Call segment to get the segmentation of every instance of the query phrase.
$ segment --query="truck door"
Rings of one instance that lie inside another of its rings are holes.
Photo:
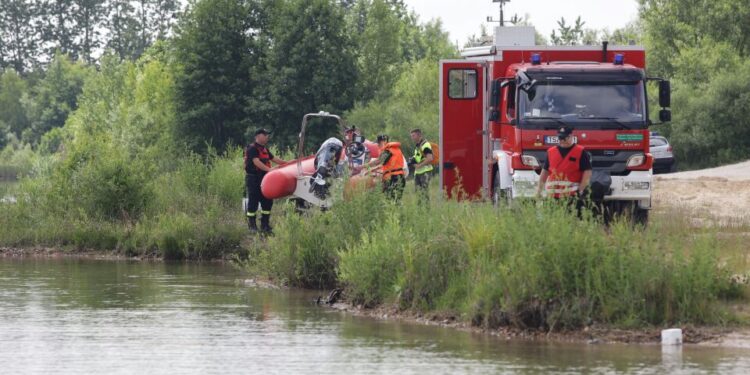
[[[485,95],[486,91],[486,65],[480,62],[458,61],[441,61],[440,108],[440,178],[442,190],[452,197],[458,194],[457,198],[481,198],[488,176],[485,159],[488,143]]]

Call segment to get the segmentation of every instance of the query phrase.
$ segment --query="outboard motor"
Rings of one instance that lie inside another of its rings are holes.
[[[364,166],[370,159],[370,151],[365,144],[365,138],[360,135],[353,136],[353,138],[351,143],[347,146],[345,151],[349,166],[351,175],[356,175],[360,173]]]
[[[320,147],[316,154],[314,166],[316,170],[312,177],[310,192],[314,194],[319,199],[323,200],[328,197],[330,184],[326,180],[331,177],[340,177],[343,173],[343,167],[340,163],[343,148],[343,144],[338,138],[329,138]]]

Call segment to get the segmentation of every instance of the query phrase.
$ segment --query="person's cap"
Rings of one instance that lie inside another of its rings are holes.
[[[377,142],[379,142],[383,141],[387,142],[389,139],[388,135],[384,134],[381,134],[377,136]]]
[[[271,133],[272,132],[264,128],[258,128],[254,133],[255,136],[262,134],[266,135],[270,135]]]
[[[571,127],[565,126],[563,126],[558,129],[558,135],[557,133],[559,139],[565,138],[571,135],[573,130]]]

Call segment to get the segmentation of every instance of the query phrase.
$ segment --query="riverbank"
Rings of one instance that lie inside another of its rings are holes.
[[[376,193],[342,202],[328,212],[293,213],[293,208],[278,204],[275,216],[276,236],[262,240],[244,235],[231,251],[221,252],[222,259],[237,257],[245,270],[277,285],[324,290],[343,287],[354,312],[375,317],[402,315],[419,323],[438,322],[511,336],[545,340],[558,335],[586,341],[649,342],[660,327],[715,327],[695,331],[696,341],[709,341],[722,333],[723,327],[744,327],[750,315],[727,306],[747,303],[748,258],[742,237],[746,227],[695,223],[697,215],[687,209],[660,205],[653,213],[647,229],[621,221],[606,229],[593,218],[577,219],[564,208],[538,202],[519,202],[508,208],[476,203],[434,200],[429,206],[420,206],[411,193],[397,206]],[[191,243],[190,232],[172,230],[155,232],[174,240],[155,242],[173,246],[175,254],[188,254],[180,246]],[[147,242],[146,250],[136,254],[121,250],[104,255],[137,260],[168,258]],[[5,251],[11,254],[25,251],[32,256],[66,256],[44,248]],[[86,247],[69,244],[72,254],[87,254]],[[222,236],[203,229],[203,234],[220,240]],[[138,230],[119,228],[130,237]],[[191,250],[201,252],[201,248],[193,243]],[[601,337],[582,333],[599,332]],[[232,214],[222,211],[220,217]]]
[[[461,319],[457,314],[445,312],[424,312],[411,309],[402,311],[397,304],[385,303],[369,308],[345,300],[329,305],[322,304],[320,308],[329,308],[343,313],[375,320],[401,322],[412,324],[435,326],[479,334],[485,334],[508,340],[519,340],[554,343],[601,344],[621,343],[628,344],[658,344],[660,339],[660,328],[654,327],[625,329],[605,326],[595,324],[577,329],[551,332],[543,329],[523,329],[508,326],[491,328],[479,327]],[[129,256],[113,251],[103,252],[99,250],[68,250],[40,247],[20,249],[16,248],[0,247],[0,258],[76,259],[111,261],[136,261],[161,262],[164,258],[156,257],[137,257]],[[750,328],[738,325],[726,327],[713,326],[676,325],[683,330],[685,343],[713,347],[750,349]],[[283,290],[288,288],[264,279],[255,278],[242,280],[241,285],[258,289]],[[733,310],[738,314],[750,316],[750,309],[743,305],[736,305]],[[324,301],[326,292],[321,290],[319,293]],[[225,260],[213,260],[210,262],[222,262]]]
[[[25,248],[7,247],[0,247],[0,258],[84,258],[89,259],[118,260],[131,259],[138,260],[143,258],[129,256],[113,251],[106,251],[90,249],[88,250],[78,250],[66,251],[58,248],[44,247],[29,247]]]
[[[166,261],[171,262],[175,260],[167,259],[157,253],[133,255],[117,250],[84,249],[78,248],[62,249],[58,247],[45,247],[41,246],[23,247],[6,247],[0,246],[0,258],[69,258],[120,261],[120,260],[135,261],[161,262]],[[218,258],[191,260],[193,262],[227,263],[231,262],[237,254],[235,253],[230,253]],[[183,259],[179,261],[191,261],[190,259]]]
[[[479,334],[486,334],[510,340],[540,341],[554,343],[583,343],[592,345],[601,344],[636,344],[653,345],[660,344],[661,328],[654,327],[626,329],[599,325],[593,325],[574,330],[549,332],[544,330],[525,330],[512,327],[503,327],[492,329],[477,327],[461,320],[455,316],[448,314],[424,313],[412,311],[400,311],[396,305],[382,305],[375,308],[366,308],[345,302],[334,303],[331,308],[335,310],[354,315],[384,321],[395,321],[448,328]],[[683,331],[683,339],[685,344],[727,348],[750,349],[750,330],[747,326],[725,327],[715,327],[684,325],[678,325]]]
[[[510,337],[583,342],[658,342],[661,327],[682,327],[689,342],[710,342],[746,327],[750,314],[737,307],[747,305],[748,259],[740,228],[716,225],[696,226],[688,209],[663,207],[655,211],[647,228],[619,221],[606,229],[593,218],[578,219],[564,208],[538,202],[518,202],[511,207],[494,207],[484,204],[436,200],[426,207],[418,205],[410,194],[398,206],[370,195],[345,202],[324,213],[314,212],[304,216],[286,215],[277,224],[275,237],[268,239],[268,250],[251,252],[243,265],[252,274],[265,276],[277,284],[316,289],[344,288],[348,304],[336,306],[358,315],[410,321],[422,324],[435,324]]]

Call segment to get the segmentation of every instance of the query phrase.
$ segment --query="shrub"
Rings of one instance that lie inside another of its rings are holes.
[[[258,253],[253,269],[284,280],[293,286],[318,287],[345,286],[352,302],[372,306],[382,303],[397,302],[401,308],[411,308],[423,311],[451,311],[476,324],[487,327],[508,326],[548,330],[571,329],[595,323],[629,326],[659,325],[681,323],[726,323],[731,317],[716,303],[724,298],[738,298],[739,294],[729,280],[729,273],[717,251],[718,235],[709,231],[697,238],[687,227],[689,223],[675,224],[674,220],[656,218],[650,227],[635,229],[628,221],[617,222],[606,228],[591,216],[580,220],[565,207],[539,202],[516,202],[513,207],[496,208],[489,205],[469,202],[439,201],[422,207],[411,193],[398,205],[389,203],[377,194],[356,196],[353,201],[343,202],[327,212],[301,216],[288,212],[279,222],[276,236],[268,241],[268,250]]]

